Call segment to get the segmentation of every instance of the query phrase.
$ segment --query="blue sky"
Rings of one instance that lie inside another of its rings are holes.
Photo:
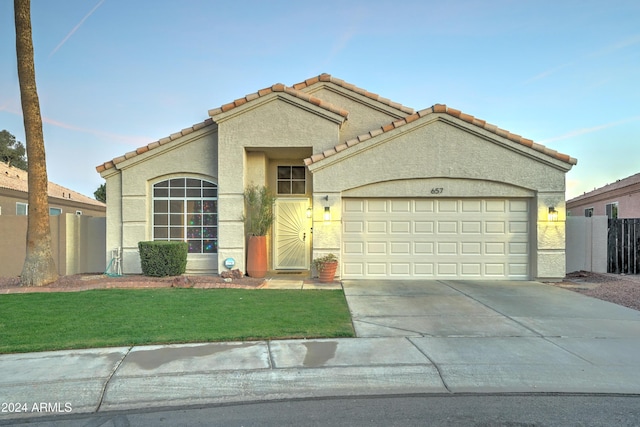
[[[595,1],[552,0],[397,1],[359,0],[324,1],[106,0],[31,0],[37,83],[43,117],[49,180],[90,196],[103,181],[94,166],[207,119],[207,111],[275,83],[293,84],[325,72],[367,90],[418,110],[440,102],[578,159],[578,163],[567,176],[568,199],[640,171],[640,4],[637,0]],[[16,67],[13,1],[0,1],[0,125],[25,143]]]

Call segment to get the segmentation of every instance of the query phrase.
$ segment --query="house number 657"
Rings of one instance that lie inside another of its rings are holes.
[[[443,188],[432,188],[431,190],[431,194],[439,194],[443,193]]]

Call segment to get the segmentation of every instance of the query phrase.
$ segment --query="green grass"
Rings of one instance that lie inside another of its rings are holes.
[[[208,290],[187,289],[116,290],[115,289],[78,292],[12,294],[0,296],[0,353],[11,353],[83,348],[171,343],[326,337],[354,337],[350,315],[343,292],[339,290],[308,291],[221,289]]]

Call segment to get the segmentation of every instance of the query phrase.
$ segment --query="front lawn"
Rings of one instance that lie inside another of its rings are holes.
[[[170,289],[120,290],[113,289],[76,292],[12,294],[0,296],[0,353],[10,353],[97,347],[196,342],[328,337],[353,337],[354,333],[346,300],[341,290],[331,291],[216,289]]]

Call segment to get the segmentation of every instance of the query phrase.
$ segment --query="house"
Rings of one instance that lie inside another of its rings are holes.
[[[101,272],[105,270],[105,228],[106,205],[98,201],[49,181],[48,186],[48,197],[50,217],[50,230],[52,241],[52,256],[60,275]],[[15,277],[21,273],[26,253],[28,217],[28,172],[0,162],[0,261],[0,277]]]
[[[567,211],[569,215],[590,217],[595,216],[606,216],[610,218],[640,218],[640,173],[639,173],[604,186],[567,201]]]
[[[0,162],[0,216],[28,215],[28,172]],[[103,218],[106,214],[106,204],[49,181],[48,190],[49,211],[51,215],[59,215],[69,213]]]
[[[565,273],[565,175],[577,160],[440,103],[419,112],[326,74],[289,86],[276,84],[209,111],[208,119],[96,167],[107,183],[107,250],[122,247],[124,273],[140,273],[137,243],[144,240],[185,240],[189,243],[188,274],[224,272],[226,259],[244,271],[246,238],[243,223],[243,191],[251,184],[266,185],[276,193],[275,220],[270,237],[270,269],[275,272],[309,270],[311,259],[331,252],[339,256],[341,279],[399,278],[404,279],[561,279]]]

